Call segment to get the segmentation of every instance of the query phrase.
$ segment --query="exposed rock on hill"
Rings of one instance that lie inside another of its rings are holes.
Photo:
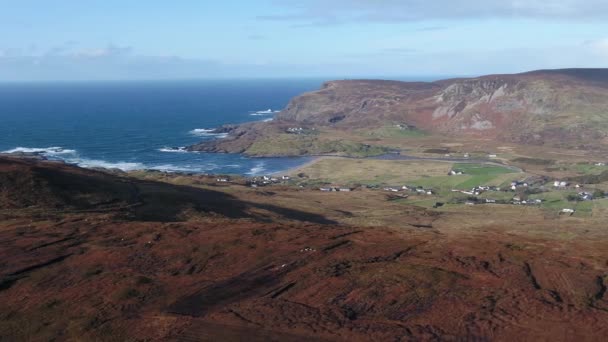
[[[608,135],[608,69],[566,69],[540,71],[511,75],[495,75],[464,79],[453,79],[427,83],[374,80],[348,80],[327,82],[320,90],[304,94],[291,100],[287,107],[279,114],[274,122],[246,126],[231,133],[227,140],[209,142],[195,146],[193,150],[236,152],[246,151],[257,139],[282,132],[287,127],[301,126],[322,128],[327,127],[342,130],[373,128],[397,124],[411,125],[432,133],[496,139],[500,141],[573,147],[602,145]]]

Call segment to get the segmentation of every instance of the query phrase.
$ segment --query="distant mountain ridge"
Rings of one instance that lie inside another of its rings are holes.
[[[330,125],[344,128],[374,126],[390,123],[407,123],[432,132],[492,137],[507,141],[539,143],[559,141],[584,141],[588,139],[604,139],[608,133],[608,69],[566,69],[562,70],[544,70],[512,75],[492,75],[466,79],[453,79],[427,83],[372,80],[335,81],[327,82],[321,90],[305,94],[293,99],[278,116],[278,121],[291,121],[324,126]]]
[[[435,134],[446,136],[481,138],[507,142],[575,148],[605,147],[608,143],[608,69],[562,69],[558,70],[540,70],[517,74],[491,75],[472,78],[459,78],[428,82],[407,82],[384,80],[342,80],[326,82],[320,90],[303,94],[292,99],[284,110],[279,113],[273,122],[243,125],[233,130],[227,139],[192,146],[191,150],[221,152],[246,152],[250,146],[261,138],[284,132],[285,127],[331,128],[345,131],[377,128],[389,125],[407,125]]]

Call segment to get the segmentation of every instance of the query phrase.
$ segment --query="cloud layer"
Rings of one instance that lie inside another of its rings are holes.
[[[276,0],[276,3],[283,6],[286,13],[277,15],[263,16],[259,19],[274,20],[309,21],[319,24],[325,24],[351,22],[396,22],[447,19],[455,20],[462,19],[511,18],[528,18],[570,20],[595,20],[608,19],[608,1],[604,0],[330,0]]]

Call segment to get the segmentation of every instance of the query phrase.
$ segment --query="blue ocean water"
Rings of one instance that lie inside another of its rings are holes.
[[[310,158],[249,158],[242,155],[176,152],[170,148],[190,145],[206,139],[221,139],[216,135],[210,135],[206,130],[225,124],[272,119],[274,111],[282,109],[293,96],[319,88],[324,80],[291,80],[149,81],[141,82],[49,83],[0,84],[0,152],[37,152],[49,158],[59,159],[85,167],[119,168],[124,170],[147,169],[180,172],[246,174],[251,175],[278,172],[307,162]]]

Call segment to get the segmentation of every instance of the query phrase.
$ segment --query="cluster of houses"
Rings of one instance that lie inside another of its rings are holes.
[[[304,133],[305,129],[301,127],[294,127],[292,128],[287,128],[286,131],[287,133],[292,134],[300,134]]]
[[[501,191],[501,187],[489,186],[477,186],[469,190],[463,190],[453,189],[452,192],[456,192],[468,195],[474,196],[478,196],[485,192],[490,191]]]
[[[262,186],[267,186],[267,185],[283,183],[292,179],[288,176],[273,177],[271,176],[262,176],[260,177],[255,177],[247,180],[246,183],[248,186],[255,188]],[[231,182],[231,178],[227,177],[220,177],[216,178],[216,183],[227,183]]]
[[[291,180],[292,179],[288,176],[274,177],[268,176],[263,176],[259,177],[256,177],[252,179],[248,180],[248,185],[249,183],[250,187],[255,188],[262,186],[268,186],[266,185],[276,184]]]
[[[418,194],[427,195],[433,195],[436,193],[431,189],[425,189],[425,188],[421,186],[417,186],[419,187],[403,185],[405,186],[399,187],[388,187],[384,188],[384,191],[395,192],[414,192]]]
[[[354,189],[346,187],[345,187],[322,187],[318,189],[323,192],[350,192]]]
[[[519,196],[514,196],[511,202],[511,204],[516,205],[540,205],[544,202],[543,201],[542,199],[523,199],[523,198]]]

